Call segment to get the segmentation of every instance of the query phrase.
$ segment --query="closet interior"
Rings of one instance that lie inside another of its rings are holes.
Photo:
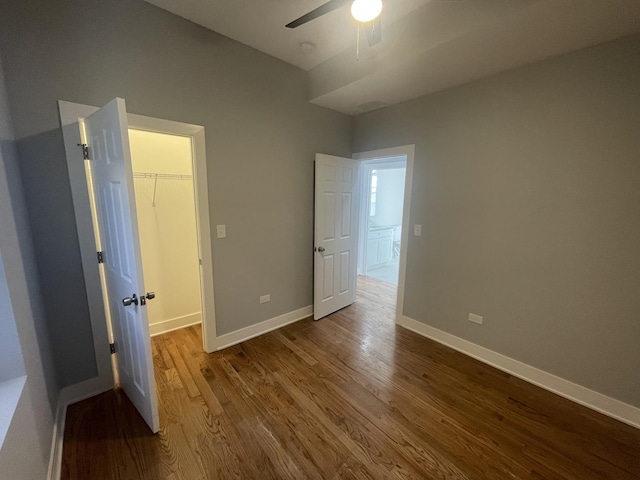
[[[154,132],[130,129],[129,134],[132,161],[136,206],[141,247],[143,270],[146,289],[156,293],[155,299],[147,304],[151,336],[201,322],[202,317],[200,275],[195,196],[193,176],[193,159],[191,138]]]

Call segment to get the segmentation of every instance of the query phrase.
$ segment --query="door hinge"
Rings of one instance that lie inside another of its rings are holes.
[[[83,143],[84,144],[76,144],[82,148],[83,155],[83,159],[85,160],[89,160],[89,152],[88,145]]]
[[[104,263],[104,256],[102,251],[98,251],[97,254],[98,262],[99,264]]]
[[[117,352],[116,347],[115,341],[114,343],[110,343],[110,352],[111,354],[115,354]]]

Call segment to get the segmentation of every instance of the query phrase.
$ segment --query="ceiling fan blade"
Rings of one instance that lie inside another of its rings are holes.
[[[349,3],[351,0],[331,0],[326,3],[302,16],[286,25],[287,28],[295,28],[306,23],[326,14],[343,6]]]
[[[366,34],[368,43],[370,47],[378,44],[382,39],[381,18],[379,15],[377,18],[367,24],[366,29]]]

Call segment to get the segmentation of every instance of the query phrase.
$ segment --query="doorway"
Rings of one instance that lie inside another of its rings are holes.
[[[152,337],[185,327],[202,323],[202,290],[200,274],[199,239],[194,177],[194,153],[192,137],[130,128],[127,130],[131,157],[133,188],[143,276],[148,290],[145,299],[148,326],[146,330]],[[103,247],[97,205],[96,193],[91,159],[84,162],[86,174],[86,182],[97,251],[102,255]],[[100,268],[100,273],[107,329],[114,352],[118,350],[110,303],[108,299],[107,284],[104,268]],[[119,385],[121,380],[115,356],[111,356],[115,386]]]
[[[166,133],[129,128],[128,132],[133,174],[133,184],[143,275],[151,297],[146,303],[150,337],[178,329],[202,323],[203,311],[203,290],[200,272],[199,237],[194,177],[194,152],[191,137]],[[85,160],[86,178],[97,251],[102,252],[92,173],[91,161]],[[114,336],[103,269],[100,270],[107,328],[111,340]],[[119,380],[114,372],[116,385]]]
[[[117,381],[114,377],[112,347],[113,334],[107,327],[108,306],[103,300],[103,279],[100,271],[102,265],[96,262],[96,239],[92,219],[86,171],[84,167],[83,150],[77,145],[85,143],[79,128],[84,120],[98,111],[98,107],[58,101],[75,215],[87,296],[89,303],[89,315],[93,333],[98,376],[74,386],[68,395],[75,400],[92,396],[111,389]],[[127,128],[148,133],[165,134],[189,139],[192,163],[192,185],[198,236],[196,260],[199,270],[199,287],[195,290],[200,297],[203,350],[208,353],[217,349],[210,223],[204,127],[185,123],[126,113]],[[183,318],[183,325],[199,321],[191,315],[197,313],[197,308],[185,310],[185,315],[168,315],[160,320],[174,320],[178,317],[191,317],[191,321]],[[160,173],[177,174],[176,172],[164,172],[153,170],[146,173],[158,173],[158,182],[156,190],[156,204],[160,199],[161,193],[167,191],[162,189]],[[180,327],[174,321],[161,326],[166,330]],[[158,294],[145,308],[145,312],[161,299]],[[154,285],[149,284],[149,289],[159,294],[160,290]],[[132,177],[129,181],[131,187],[140,180]],[[129,135],[127,135],[127,149],[129,146]],[[144,215],[136,212],[140,218]],[[158,334],[157,327],[152,327]],[[195,212],[192,206],[191,215]]]
[[[372,277],[380,281],[396,285],[398,284],[402,232],[402,224],[406,170],[406,156],[367,160],[362,163],[361,213],[361,229],[359,237],[359,258],[358,273],[363,276]]]
[[[202,315],[195,196],[193,173],[192,143],[189,137],[133,129],[129,129],[129,136],[133,173],[135,198],[145,283],[154,293],[156,298],[147,304],[150,334],[153,336],[188,326],[201,323]]]
[[[383,299],[390,311],[395,311],[395,320],[397,324],[403,314],[404,291],[410,216],[410,205],[415,145],[407,145],[353,154],[353,158],[361,161],[360,176],[360,201],[358,246],[357,291],[358,296]]]
[[[388,303],[389,311],[396,311],[395,322],[399,321],[403,311],[403,305],[409,223],[412,176],[415,146],[409,145],[355,154],[349,159],[316,153],[315,171],[314,240],[314,319],[319,319],[351,304],[361,295],[378,295],[382,289],[385,296],[396,299]],[[384,177],[384,195],[380,190],[382,183]],[[369,275],[377,273],[381,280]],[[381,202],[382,196],[388,196],[387,200]],[[416,225],[415,232],[420,231]]]

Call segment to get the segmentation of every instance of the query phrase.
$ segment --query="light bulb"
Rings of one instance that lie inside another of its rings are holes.
[[[351,11],[352,15],[357,21],[362,22],[368,22],[376,18],[381,13],[382,7],[382,0],[355,0],[351,6]]]

